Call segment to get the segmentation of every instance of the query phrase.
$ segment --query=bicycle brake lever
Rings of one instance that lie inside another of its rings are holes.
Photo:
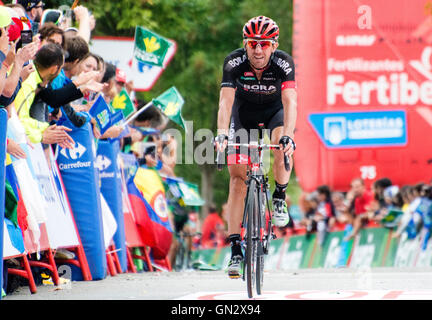
[[[221,156],[222,158],[224,154],[225,153],[218,150],[217,153],[216,160],[217,168],[220,172],[223,168],[223,164],[221,163],[220,162]]]
[[[285,170],[288,171],[290,170],[290,165],[289,158],[285,153],[284,158]]]

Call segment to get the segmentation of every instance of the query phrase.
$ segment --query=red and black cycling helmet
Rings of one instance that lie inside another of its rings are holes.
[[[243,30],[243,38],[267,39],[272,39],[277,40],[279,36],[279,28],[276,23],[272,19],[265,16],[258,16],[251,19],[244,25]]]

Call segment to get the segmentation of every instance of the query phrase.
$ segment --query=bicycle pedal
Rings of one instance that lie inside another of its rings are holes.
[[[241,275],[237,274],[235,275],[229,275],[229,278],[232,279],[237,279],[241,278]]]

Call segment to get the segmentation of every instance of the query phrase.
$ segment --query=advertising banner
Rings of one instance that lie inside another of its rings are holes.
[[[353,178],[360,177],[364,179],[368,188],[375,179],[389,177],[396,185],[413,184],[432,174],[430,154],[424,151],[432,149],[432,140],[421,138],[432,134],[432,41],[430,34],[432,27],[431,10],[427,10],[429,0],[395,0],[390,3],[385,0],[348,1],[342,0],[323,1],[309,0],[295,0],[294,11],[293,56],[296,67],[296,75],[298,98],[298,111],[296,140],[298,147],[294,155],[297,175],[301,187],[307,191],[312,191],[319,185],[326,184],[335,189],[346,191]]]
[[[51,149],[46,150],[49,156],[49,164],[47,158],[41,144],[34,144],[32,148],[28,148],[28,158],[32,163],[34,172],[37,178],[38,183],[42,192],[42,198],[45,204],[46,223],[45,223],[48,234],[49,244],[52,249],[56,249],[62,247],[70,247],[79,245],[79,241],[77,236],[72,214],[66,196],[65,190],[61,182],[61,178],[53,155]]]
[[[326,238],[322,246],[317,245],[312,258],[311,268],[331,268],[342,267],[347,266],[349,255],[351,251],[353,241],[348,241],[346,244],[343,239],[345,234],[342,230],[337,232],[331,232],[327,233]]]
[[[383,258],[385,255],[385,251],[387,246],[387,242],[389,234],[389,229],[381,228],[366,228],[360,230],[359,234],[355,240],[355,247],[353,251],[350,263],[350,267],[356,268],[361,267],[381,267],[383,264]]]
[[[126,239],[125,234],[123,202],[122,197],[122,183],[120,170],[118,160],[120,150],[119,141],[115,140],[111,142],[107,140],[100,140],[97,147],[97,154],[95,166],[99,169],[99,173],[101,181],[101,192],[105,199],[116,221],[117,228],[113,238],[116,248],[116,249],[120,249],[117,253],[123,272],[127,271]]]
[[[314,248],[316,236],[315,234],[308,235],[310,236],[305,235],[291,236],[288,243],[287,248],[283,253],[279,267],[280,270],[289,270],[294,269],[305,268],[309,267],[312,252]]]
[[[6,110],[1,109],[0,112],[0,159],[6,159],[6,138],[7,118],[7,114]],[[0,226],[4,226],[4,212],[5,194],[4,192],[0,192]],[[0,190],[5,190],[5,161],[3,160],[0,164]],[[3,241],[5,229],[6,228],[0,227],[0,261],[3,261]],[[3,287],[3,277],[0,277],[0,301],[2,296],[1,291]],[[4,274],[3,273],[3,263],[1,263],[0,268],[0,275]]]
[[[103,221],[100,196],[99,173],[95,166],[96,152],[91,126],[88,122],[82,127],[76,128],[68,134],[75,140],[75,145],[73,149],[67,149],[59,148],[57,155],[57,161],[62,178],[67,192],[78,230],[88,263],[93,280],[100,280],[105,278],[107,269],[104,238]],[[81,270],[72,266],[72,280],[82,280]]]
[[[282,257],[285,251],[287,243],[284,239],[275,239],[270,242],[270,246],[268,255],[265,256],[265,270],[279,270],[280,268]]]

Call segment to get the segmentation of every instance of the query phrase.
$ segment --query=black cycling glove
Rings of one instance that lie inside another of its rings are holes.
[[[220,134],[215,138],[215,142],[219,142],[217,143],[222,144],[224,143],[224,140],[228,140],[228,136],[225,134]]]
[[[294,141],[291,137],[287,136],[282,136],[280,140],[279,139],[279,144],[282,144],[284,147],[288,145],[290,141],[292,143],[294,151],[296,149],[296,145]]]

